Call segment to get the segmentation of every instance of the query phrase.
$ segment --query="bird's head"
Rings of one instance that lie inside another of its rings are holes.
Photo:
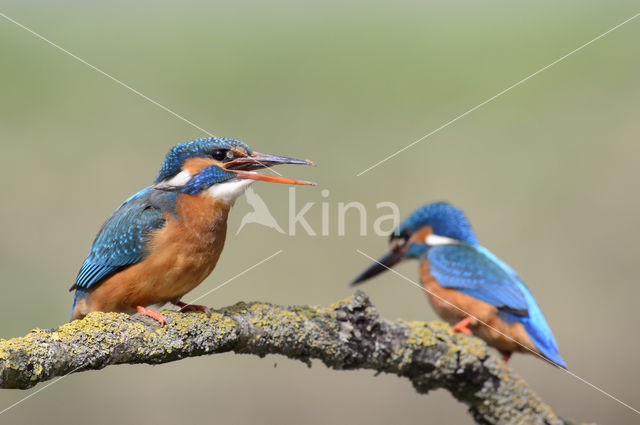
[[[311,161],[254,152],[247,144],[240,141],[228,138],[207,137],[176,145],[168,153],[155,180],[155,188],[195,195],[209,190],[212,196],[223,199],[232,203],[253,182],[257,180],[278,183],[308,185],[313,185],[314,183],[277,176],[261,174],[254,171],[280,164],[292,164],[313,165]]]
[[[460,209],[445,202],[433,202],[419,208],[400,224],[390,237],[390,250],[382,257],[359,275],[351,284],[353,286],[363,282],[397,264],[404,259],[411,258],[421,258],[431,246],[462,242],[476,244],[477,240],[469,222],[464,214]]]

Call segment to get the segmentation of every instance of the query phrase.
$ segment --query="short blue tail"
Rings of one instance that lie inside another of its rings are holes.
[[[567,369],[566,364],[561,356],[555,339],[550,328],[545,319],[533,296],[522,282],[521,284],[528,306],[528,311],[529,315],[527,317],[517,316],[510,313],[503,313],[508,321],[518,321],[522,323],[527,333],[533,342],[540,351],[543,356],[562,368]]]
[[[514,281],[518,284],[525,298],[528,312],[528,317],[523,317],[507,312],[501,313],[501,316],[510,323],[517,321],[522,323],[527,333],[535,345],[546,358],[562,368],[567,369],[566,365],[559,353],[558,347],[552,332],[533,296],[528,288],[515,272],[505,263],[485,248],[479,247],[477,248],[490,258],[512,277]]]
[[[73,321],[73,313],[76,306],[79,300],[84,298],[87,296],[87,292],[84,290],[78,288],[75,292],[72,306],[69,321]]]

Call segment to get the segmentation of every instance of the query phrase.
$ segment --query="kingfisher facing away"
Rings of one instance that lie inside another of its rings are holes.
[[[517,274],[506,264],[479,243],[465,215],[460,209],[444,202],[434,202],[417,209],[394,231],[390,238],[391,250],[357,277],[351,285],[356,285],[384,271],[408,257],[420,260],[420,274],[421,282],[436,313],[453,326],[453,331],[476,335],[501,352],[506,362],[513,352],[538,353],[558,366],[566,368],[553,335],[533,296]]]
[[[70,319],[81,319],[91,311],[136,312],[150,316],[164,324],[167,320],[158,312],[145,307],[170,302],[186,310],[209,311],[203,306],[185,304],[180,299],[204,280],[213,270],[224,246],[228,213],[235,200],[256,180],[279,183],[308,185],[313,183],[257,173],[253,171],[279,164],[313,164],[307,161],[255,152],[245,143],[233,139],[210,137],[179,144],[169,151],[153,184],[130,197],[116,210],[100,229],[71,289],[76,290]]]

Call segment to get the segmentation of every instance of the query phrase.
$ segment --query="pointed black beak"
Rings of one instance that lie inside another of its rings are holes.
[[[223,168],[236,174],[240,178],[287,184],[307,185],[311,185],[315,186],[316,183],[299,180],[290,179],[285,177],[259,174],[250,170],[255,170],[269,168],[275,165],[282,164],[289,164],[308,165],[315,166],[314,163],[308,160],[301,160],[293,158],[255,152],[250,155],[245,157],[237,158],[223,165]]]
[[[350,284],[351,287],[355,286],[383,272],[392,267],[401,261],[403,257],[403,252],[399,250],[397,251],[390,251],[371,265],[352,281]]]
[[[303,160],[287,157],[268,154],[258,152],[254,152],[249,156],[243,157],[235,159],[226,164],[224,167],[230,170],[243,170],[247,171],[267,168],[281,164],[287,164],[308,165],[315,166],[314,162],[307,160]]]

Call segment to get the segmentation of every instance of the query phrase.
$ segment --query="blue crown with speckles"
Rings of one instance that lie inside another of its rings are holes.
[[[236,147],[243,147],[250,155],[252,152],[251,148],[243,142],[229,138],[208,137],[194,140],[176,145],[168,152],[154,183],[169,179],[179,173],[183,164],[187,159],[197,157],[206,157],[210,155],[217,149],[230,149]]]
[[[392,235],[392,237],[400,235],[410,235],[422,228],[426,226],[430,226],[436,235],[447,237],[462,241],[469,243],[478,243],[477,239],[465,214],[458,208],[445,202],[434,202],[425,205],[419,208],[403,221]]]

